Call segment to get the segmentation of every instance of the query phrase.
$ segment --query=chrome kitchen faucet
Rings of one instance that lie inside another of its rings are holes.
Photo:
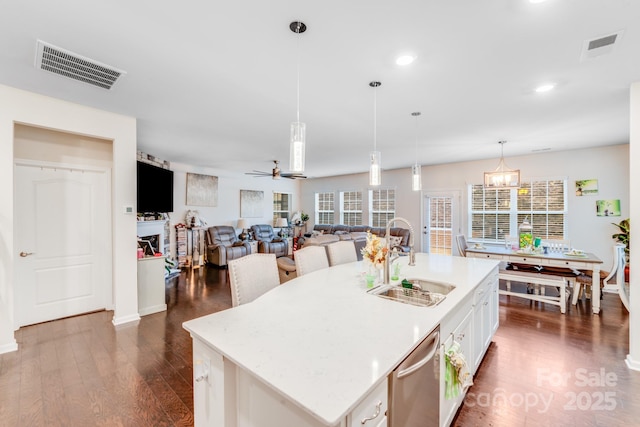
[[[390,237],[389,239],[391,224],[397,221],[403,222],[409,227],[410,233],[409,242],[410,250],[408,255],[409,257],[409,266],[415,266],[414,235],[414,231],[412,225],[405,219],[401,217],[395,217],[388,221],[385,234],[387,253],[384,264],[384,273],[383,284],[389,284],[390,280],[390,265],[392,261],[391,259]],[[397,254],[400,256],[400,253]]]

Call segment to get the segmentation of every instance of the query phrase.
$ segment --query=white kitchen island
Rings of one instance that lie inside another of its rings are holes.
[[[289,281],[248,304],[185,322],[183,326],[190,332],[194,342],[194,411],[196,426],[268,426],[336,426],[361,425],[361,419],[373,415],[378,407],[382,414],[366,426],[384,426],[387,394],[386,377],[433,329],[441,325],[441,346],[461,326],[470,327],[475,309],[490,335],[488,340],[468,338],[468,360],[474,372],[497,326],[497,261],[417,254],[416,267],[408,267],[405,258],[400,259],[402,278],[418,278],[450,283],[456,286],[438,306],[420,307],[387,300],[368,293],[362,278],[363,264],[359,262],[324,269]],[[463,395],[455,402],[441,402],[440,424],[448,424]],[[484,297],[495,294],[487,311]],[[486,344],[473,347],[474,341]],[[482,332],[480,327],[470,335]]]

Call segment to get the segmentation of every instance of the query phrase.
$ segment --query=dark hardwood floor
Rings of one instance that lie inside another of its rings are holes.
[[[205,268],[192,279],[184,272],[166,284],[168,311],[146,316],[137,324],[114,328],[111,322],[113,313],[108,310],[22,328],[16,334],[20,350],[0,356],[0,426],[193,426],[191,339],[181,325],[183,321],[229,308],[231,303],[226,270]],[[500,297],[500,326],[465,401],[454,422],[454,426],[640,426],[640,372],[629,371],[624,363],[628,348],[629,318],[617,295],[605,294],[600,317],[590,314],[590,301],[582,301],[565,315],[559,314],[559,308],[513,297]]]

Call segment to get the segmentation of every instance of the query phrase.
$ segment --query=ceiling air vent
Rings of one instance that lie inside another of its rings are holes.
[[[619,44],[623,34],[623,30],[610,34],[593,39],[584,41],[581,56],[581,60],[585,60],[590,59],[607,54],[612,53],[615,47]]]
[[[37,40],[36,51],[36,68],[40,69],[95,86],[109,90],[111,90],[122,75],[127,73],[111,66],[106,65],[85,57],[39,40]]]

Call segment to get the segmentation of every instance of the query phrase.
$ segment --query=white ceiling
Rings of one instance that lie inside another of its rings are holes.
[[[320,176],[367,171],[369,151],[373,149],[373,90],[368,83],[374,79],[383,82],[377,93],[377,143],[384,169],[406,167],[414,163],[416,135],[418,142],[418,162],[425,165],[499,157],[499,140],[506,139],[505,157],[532,153],[538,150],[561,150],[629,143],[629,85],[640,80],[640,0],[550,0],[535,5],[526,0],[274,0],[169,2],[153,0],[96,2],[83,0],[35,0],[4,2],[0,16],[0,83],[138,118],[138,148],[165,160],[236,171],[271,170],[273,158],[287,171],[289,126],[296,116],[296,60],[300,58],[300,117],[307,126],[307,175]],[[33,62],[38,39],[128,72],[111,92],[35,69]],[[621,30],[625,31],[611,53],[581,62],[583,42]],[[418,56],[414,63],[406,68],[395,65],[394,58],[405,51]],[[299,37],[289,30],[289,22],[301,19],[309,29]],[[533,87],[545,82],[557,83],[554,91],[536,94]],[[410,112],[422,112],[416,123]]]

